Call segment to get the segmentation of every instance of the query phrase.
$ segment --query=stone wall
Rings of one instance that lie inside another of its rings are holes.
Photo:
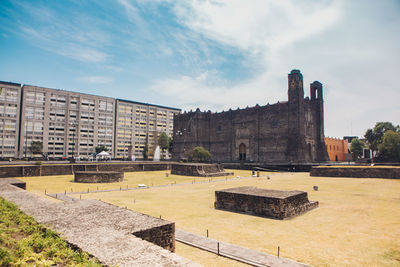
[[[381,178],[400,179],[400,167],[390,167],[368,166],[360,167],[314,167],[311,169],[310,176],[327,177],[340,177],[361,178]]]
[[[40,223],[61,234],[69,244],[85,251],[97,258],[100,262],[108,266],[199,266],[173,253],[175,246],[175,227],[174,223],[100,201],[96,200],[78,200],[63,202],[56,202],[10,185],[15,179],[6,178],[0,180],[0,196],[18,205],[20,209]]]
[[[135,232],[132,234],[142,239],[150,242],[170,251],[173,252],[175,251],[175,223],[170,223],[172,224],[168,224],[157,227],[153,227],[153,228]]]
[[[225,171],[222,166],[223,165],[215,164],[206,164],[197,163],[193,164],[172,164],[171,169],[171,174],[190,176],[206,177],[210,177],[223,176],[233,175],[233,173],[225,172]]]
[[[124,178],[124,172],[106,171],[81,171],[79,172],[75,172],[74,175],[74,182],[83,183],[107,183],[118,182],[122,182]]]
[[[284,220],[299,215],[314,208],[318,207],[318,202],[308,200],[307,192],[299,191],[285,191],[261,189],[254,187],[240,187],[216,191],[215,192],[215,208],[218,209],[254,215],[264,217]]]
[[[77,171],[120,171],[125,172],[148,171],[169,170],[171,163],[169,162],[159,162],[137,163],[131,162],[133,163],[101,163],[79,164],[59,164],[37,165],[0,166],[0,178],[15,177],[45,176],[58,175],[70,175]]]

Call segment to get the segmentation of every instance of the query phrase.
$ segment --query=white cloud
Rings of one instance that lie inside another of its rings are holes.
[[[319,32],[331,26],[340,16],[339,5],[335,2],[320,8],[299,5],[292,1],[236,1],[191,1],[186,4],[175,4],[174,9],[179,21],[190,29],[226,46],[241,50],[252,59],[258,58],[257,62],[262,68],[259,75],[250,80],[241,82],[233,86],[224,85],[216,72],[210,74],[209,70],[204,70],[195,77],[184,76],[156,82],[152,89],[177,96],[177,104],[187,109],[196,108],[196,105],[206,109],[225,109],[250,105],[271,103],[286,100],[286,82],[281,82],[286,79],[286,74],[294,67],[290,61],[285,59],[281,51],[297,41]],[[198,55],[187,54],[188,60],[207,60],[207,58],[198,59]],[[187,38],[180,33],[176,34],[178,40]],[[207,52],[207,46],[203,44],[202,48]]]
[[[259,64],[258,75],[248,80],[229,86],[221,81],[217,72],[211,75],[206,68],[193,77],[183,76],[157,81],[152,89],[162,93],[184,109],[192,109],[196,108],[218,110],[275,102],[279,100],[287,100],[287,73],[294,68],[300,68],[305,78],[305,93],[308,94],[308,84],[315,80],[320,80],[325,86],[325,134],[339,137],[351,134],[361,135],[377,121],[389,120],[396,124],[400,123],[398,116],[400,106],[396,100],[400,98],[396,73],[399,69],[400,55],[396,39],[400,36],[400,28],[395,26],[399,19],[394,12],[393,0],[381,4],[370,1],[306,1],[302,2],[286,0],[279,1],[265,0],[243,1],[238,0],[226,1],[193,1],[176,4],[174,9],[180,23],[192,30],[224,46],[230,46],[241,50]],[[392,18],[391,23],[387,23],[386,18]],[[379,14],[385,14],[383,21]]]
[[[107,33],[93,24],[101,23],[101,21],[87,21],[90,19],[84,15],[75,14],[74,21],[69,21],[61,20],[50,10],[43,6],[38,7],[29,3],[19,3],[18,6],[26,11],[31,16],[39,19],[40,23],[34,26],[24,24],[16,20],[14,25],[20,29],[23,37],[29,40],[38,47],[72,59],[87,63],[93,63],[104,62],[110,56],[104,51],[103,47],[111,43],[111,39]]]
[[[87,83],[94,84],[105,84],[113,82],[115,80],[111,77],[105,76],[83,76],[85,77],[81,77],[78,79]]]
[[[263,0],[243,1],[239,0],[223,1],[190,1],[187,5],[180,3],[175,6],[175,11],[181,22],[194,31],[203,33],[206,36],[217,41],[247,50],[251,50],[260,53],[265,53],[267,49],[277,49],[318,32],[333,24],[340,17],[338,1],[334,1],[326,6],[322,6],[318,3],[306,4],[295,1],[282,0],[280,1],[268,0],[270,1]]]

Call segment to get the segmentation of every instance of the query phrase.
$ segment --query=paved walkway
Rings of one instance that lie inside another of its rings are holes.
[[[176,228],[175,233],[175,237],[176,241],[217,254],[229,258],[242,262],[255,266],[265,267],[266,266],[272,266],[304,267],[311,266],[280,257],[275,256],[263,253],[257,251],[242,247],[227,243],[217,241],[217,240],[205,237],[180,230]]]

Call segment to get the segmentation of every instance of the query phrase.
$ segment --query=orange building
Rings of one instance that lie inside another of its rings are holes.
[[[335,138],[325,137],[325,142],[330,161],[346,161],[346,156],[349,152],[348,151],[348,142],[347,140],[339,139]]]

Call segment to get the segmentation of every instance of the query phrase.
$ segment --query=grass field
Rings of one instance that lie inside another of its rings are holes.
[[[131,188],[137,187],[140,184],[144,184],[148,186],[167,185],[178,183],[189,183],[193,182],[206,181],[210,179],[222,179],[225,177],[204,178],[175,175],[171,175],[169,171],[150,171],[146,172],[134,172],[124,173],[124,182],[110,183],[77,183],[73,182],[75,176],[71,175],[48,176],[26,177],[17,178],[26,182],[27,182],[27,190],[45,196],[45,190],[47,194],[54,193],[69,192],[88,191],[108,189]],[[248,176],[252,173],[249,171],[235,170],[233,175],[226,177],[229,178],[235,177],[239,175],[244,176]]]
[[[45,228],[41,225],[36,223],[33,219],[20,211],[17,206],[0,198],[0,266],[52,266],[54,263],[58,266],[102,266],[95,259],[90,259],[87,253],[74,251],[54,232]]]
[[[84,194],[81,198],[95,198],[151,215],[175,222],[177,228],[198,234],[205,235],[207,228],[212,238],[275,255],[279,245],[281,256],[317,266],[400,266],[400,180],[378,179],[363,179],[310,177],[308,173],[280,173],[270,175],[271,179],[261,178],[242,179],[200,184],[192,184],[139,190]],[[309,192],[309,199],[319,201],[319,208],[289,220],[281,221],[217,210],[213,208],[215,190],[238,186],[256,186],[262,188],[289,190],[303,190]],[[75,185],[77,190],[81,185],[71,184],[72,176],[24,178],[28,189],[43,194],[45,188],[54,192],[61,192]],[[208,266],[241,266],[241,264],[178,243],[176,253]],[[193,181],[191,177],[175,176],[165,177],[165,172],[126,173],[126,183],[165,184]],[[235,175],[250,176],[250,171],[235,171]],[[112,188],[118,188],[120,184],[107,185]],[[319,186],[319,191],[312,191],[314,185]]]

